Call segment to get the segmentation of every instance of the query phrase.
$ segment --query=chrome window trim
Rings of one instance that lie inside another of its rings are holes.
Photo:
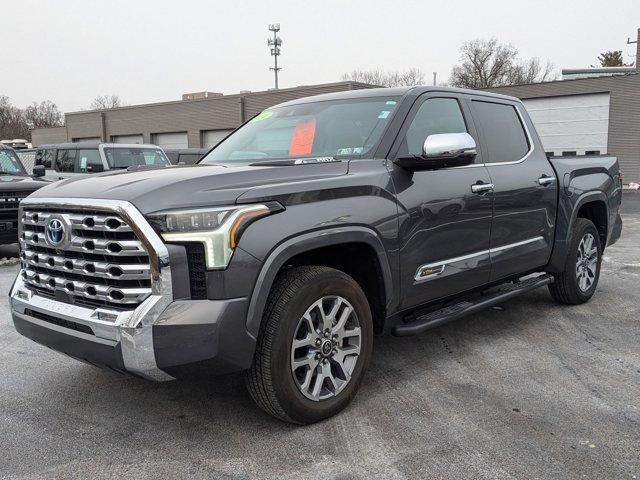
[[[529,129],[526,123],[525,118],[520,109],[521,104],[507,104],[499,103],[502,105],[506,105],[511,106],[515,109],[520,121],[522,128],[523,128],[528,141],[529,149],[525,155],[519,160],[507,162],[498,162],[480,163],[457,167],[452,167],[455,169],[471,168],[496,166],[505,165],[515,165],[523,162],[532,155],[535,150],[535,146]],[[496,102],[487,102],[490,103],[498,103]],[[482,142],[480,142],[481,146]]]
[[[152,294],[133,310],[112,310],[100,307],[94,309],[61,302],[39,295],[25,287],[21,277],[21,270],[10,293],[10,297],[12,309],[24,316],[24,310],[28,308],[90,326],[99,337],[120,342],[124,365],[127,370],[143,377],[158,381],[169,380],[173,378],[158,368],[153,347],[152,326],[160,315],[173,300],[173,293],[168,249],[162,240],[134,205],[126,201],[103,199],[83,199],[41,198],[28,198],[21,202],[19,212],[20,220],[24,209],[33,207],[101,211],[118,214],[126,221],[146,249],[150,259]],[[19,236],[23,232],[21,219],[19,223]],[[27,321],[34,321],[33,317],[26,316]]]
[[[482,256],[495,254],[503,251],[543,240],[545,238],[541,236],[537,236],[529,239],[484,250],[461,256],[422,265],[418,267],[414,276],[414,282],[421,283],[439,276],[444,272],[447,266],[456,263]],[[438,268],[441,267],[440,271],[423,276],[420,274],[425,270],[429,270]]]

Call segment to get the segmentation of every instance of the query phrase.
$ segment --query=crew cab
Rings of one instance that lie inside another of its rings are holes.
[[[342,411],[354,396],[371,358],[373,334],[413,335],[546,285],[557,302],[571,306],[588,301],[596,290],[603,251],[621,236],[621,179],[616,157],[548,158],[526,110],[517,98],[438,86],[350,91],[296,100],[270,108],[254,117],[210,151],[197,165],[110,172],[63,180],[42,189],[21,203],[21,270],[9,295],[16,330],[46,346],[95,365],[159,381],[197,373],[243,372],[250,394],[263,410],[285,421],[307,425]]]
[[[57,179],[70,177],[83,174],[98,173],[110,170],[152,166],[166,166],[171,164],[161,148],[154,145],[106,143],[96,142],[76,142],[70,143],[43,145],[37,148],[35,155],[35,162],[34,173]]]
[[[33,178],[29,175],[13,149],[0,143],[0,244],[14,244],[18,242],[18,209],[20,201],[35,191],[48,183],[39,179]]]

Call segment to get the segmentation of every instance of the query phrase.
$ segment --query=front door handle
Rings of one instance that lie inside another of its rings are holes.
[[[477,184],[471,185],[471,191],[474,193],[478,193],[478,194],[494,190],[494,184],[490,183],[481,183]]]
[[[543,186],[546,186],[551,184],[555,182],[555,178],[544,174],[538,178],[538,183]]]

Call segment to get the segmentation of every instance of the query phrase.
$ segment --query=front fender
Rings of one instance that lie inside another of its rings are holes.
[[[385,295],[388,307],[395,301],[391,266],[382,241],[375,231],[363,226],[340,226],[300,234],[284,241],[275,247],[266,258],[261,268],[251,296],[246,319],[246,329],[252,335],[257,337],[268,296],[277,274],[285,263],[294,256],[315,249],[345,243],[365,243],[372,247],[378,258],[384,283]]]

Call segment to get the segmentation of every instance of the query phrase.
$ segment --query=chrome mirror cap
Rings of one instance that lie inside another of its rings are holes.
[[[477,156],[476,143],[472,136],[466,133],[457,133],[437,134],[429,135],[423,145],[423,156],[426,158],[447,158],[470,157]]]

